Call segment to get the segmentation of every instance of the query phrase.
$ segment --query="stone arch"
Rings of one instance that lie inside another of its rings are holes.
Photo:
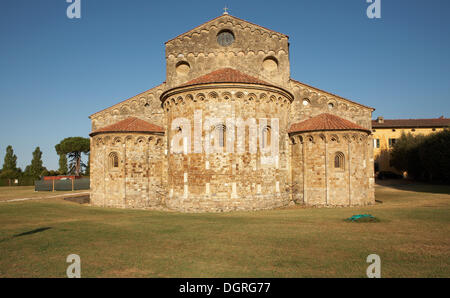
[[[109,170],[118,169],[120,164],[119,159],[119,154],[116,152],[114,151],[109,153],[107,162]]]
[[[204,93],[200,93],[196,94],[195,98],[199,101],[203,101],[207,98],[206,97]]]
[[[123,143],[122,138],[117,136],[118,137],[114,137],[113,140],[113,145],[115,145]]]
[[[101,137],[97,137],[95,141],[96,146],[105,145],[105,144],[102,138]]]
[[[340,151],[339,151],[334,154],[334,169],[345,170],[345,154]]]
[[[223,92],[221,96],[221,98],[225,100],[229,100],[232,99],[232,95],[231,93],[226,91],[227,92]]]
[[[122,106],[120,110],[120,114],[125,115],[129,114],[130,113],[130,109],[127,105],[123,105],[125,106]]]
[[[218,124],[215,126],[215,130],[217,133],[219,145],[219,147],[224,148],[226,147],[226,129],[227,129],[225,124],[221,123],[222,124]]]
[[[247,95],[247,99],[250,101],[252,101],[258,98],[256,94],[254,93],[250,93]]]
[[[141,144],[141,145],[146,143],[146,138],[142,136],[141,136],[137,138],[136,139],[135,144]]]
[[[210,99],[217,99],[219,96],[217,92],[213,91],[209,93],[208,96]]]
[[[194,98],[192,94],[187,94],[185,98],[187,102],[188,101],[194,101]]]
[[[330,135],[330,140],[331,142],[335,142],[339,143],[340,141],[339,136],[335,134],[331,134],[333,135]]]
[[[240,91],[238,91],[235,96],[236,96],[237,99],[242,99],[244,97],[244,93]]]

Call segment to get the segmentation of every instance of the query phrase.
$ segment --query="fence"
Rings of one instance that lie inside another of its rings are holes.
[[[90,190],[90,178],[83,178],[81,179],[77,179],[55,180],[47,181],[43,180],[39,180],[35,181],[35,191],[62,191],[85,190]]]

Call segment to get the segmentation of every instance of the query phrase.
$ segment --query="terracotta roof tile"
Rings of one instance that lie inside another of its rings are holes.
[[[351,130],[355,130],[371,132],[369,130],[352,122],[334,115],[326,113],[317,116],[304,121],[298,123],[292,124],[289,130],[289,133],[299,132],[320,131],[328,131]]]
[[[164,129],[157,125],[152,124],[143,120],[134,117],[130,117],[126,119],[116,123],[102,128],[92,132],[89,136],[93,136],[101,133],[116,132],[137,132],[146,133],[150,132],[157,133],[164,133]]]
[[[372,128],[399,128],[403,127],[407,128],[434,127],[445,127],[450,126],[450,118],[439,117],[441,118],[423,119],[384,119],[383,123],[378,122],[378,120],[372,120]]]
[[[181,86],[187,86],[192,85],[214,83],[242,83],[259,84],[273,86],[273,84],[268,83],[259,79],[243,73],[237,70],[230,68],[223,68],[199,77],[184,84]]]

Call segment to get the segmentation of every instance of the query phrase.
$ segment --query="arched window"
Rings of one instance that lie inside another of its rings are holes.
[[[344,170],[345,168],[345,157],[343,153],[341,152],[337,152],[335,155],[334,161],[334,165],[335,169],[339,169]]]
[[[219,147],[224,148],[226,143],[226,126],[222,124],[220,124],[215,127],[216,133],[217,139],[218,137]]]
[[[119,166],[119,161],[118,154],[115,152],[111,152],[109,155],[109,168],[111,169],[118,168]]]
[[[270,134],[271,127],[269,126],[265,126],[262,130],[261,140],[262,148],[265,148],[271,145],[271,132]]]

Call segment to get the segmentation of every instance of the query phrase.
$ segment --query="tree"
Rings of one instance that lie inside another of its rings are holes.
[[[6,154],[4,158],[3,171],[9,170],[16,171],[17,169],[17,157],[14,153],[13,149],[11,145],[8,145],[6,149]]]
[[[70,172],[74,172],[77,176],[80,175],[81,169],[84,165],[81,161],[82,153],[87,154],[90,150],[90,138],[74,137],[70,137],[63,140],[55,146],[56,152],[60,155],[64,154],[68,156],[70,164]]]
[[[418,150],[418,154],[423,166],[424,178],[430,181],[450,183],[450,131],[445,130],[428,136],[424,141]]]
[[[59,157],[59,168],[58,170],[61,175],[66,175],[68,172],[67,159],[67,155],[65,154],[60,154]]]
[[[6,149],[6,154],[4,158],[4,162],[2,172],[0,178],[9,179],[14,179],[18,178],[21,174],[21,170],[17,168],[17,157],[14,153],[13,149],[11,145],[9,145]]]
[[[413,177],[417,179],[422,178],[423,174],[421,160],[419,156],[419,149],[421,145],[424,141],[426,137],[422,135],[417,135],[415,136],[410,133],[406,134],[402,133],[401,137],[397,140],[391,153],[391,165],[398,170],[402,172],[408,172],[408,176]]]
[[[88,157],[88,162],[86,167],[85,174],[86,176],[90,176],[90,162],[91,164],[90,157],[90,153]]]
[[[408,172],[408,176],[417,179],[426,180],[432,182],[450,182],[450,131],[446,130],[426,136],[420,135],[416,136],[403,134],[394,146],[391,156],[391,164],[398,170]]]
[[[36,147],[36,148],[32,155],[33,157],[30,165],[26,167],[25,171],[25,175],[30,177],[37,178],[41,175],[45,168],[43,167],[42,156],[42,152],[41,152],[39,147]]]

